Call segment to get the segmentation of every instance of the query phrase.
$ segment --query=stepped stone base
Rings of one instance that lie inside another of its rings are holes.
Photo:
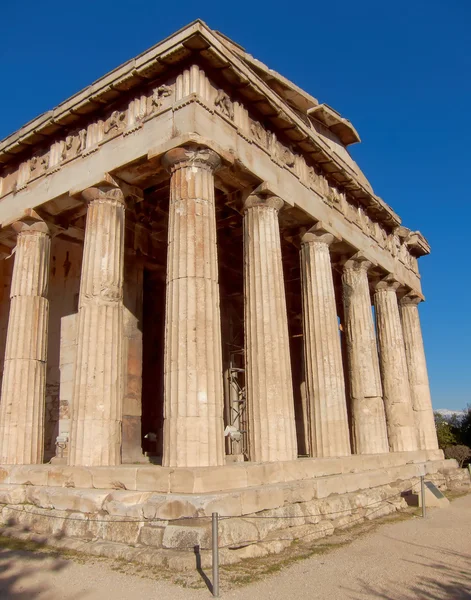
[[[93,554],[183,569],[195,567],[195,547],[199,549],[203,566],[210,563],[211,533],[211,514],[216,511],[220,514],[219,535],[221,564],[229,564],[242,559],[280,552],[296,539],[309,542],[363,521],[386,515],[407,506],[401,493],[419,484],[419,476],[424,474],[442,490],[469,488],[469,472],[458,468],[455,460],[443,460],[441,451],[419,451],[329,459],[309,459],[265,464],[239,463],[211,469],[167,469],[156,466],[136,466],[80,468],[54,465],[2,467],[0,491],[2,534],[30,539],[56,546]]]

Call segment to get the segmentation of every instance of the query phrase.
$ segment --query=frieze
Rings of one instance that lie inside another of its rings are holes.
[[[86,148],[87,130],[82,128],[77,130],[72,131],[69,135],[67,135],[63,143],[61,155],[61,162],[66,162],[75,158],[81,154]]]
[[[193,68],[177,79],[180,95],[193,94],[198,87],[205,91],[206,100],[212,96],[215,111],[233,122],[243,136],[263,149],[275,163],[292,172],[304,185],[317,193],[329,206],[343,214],[347,219],[413,272],[418,274],[416,257],[412,256],[405,240],[393,233],[388,233],[381,224],[373,220],[364,208],[351,201],[347,194],[331,184],[315,165],[308,163],[305,157],[292,146],[281,142],[275,133],[269,130],[259,121],[251,117],[244,105],[237,101],[233,101],[225,91],[211,86],[203,71]],[[70,130],[63,139],[54,141],[48,149],[44,149],[20,164],[17,170],[4,173],[0,181],[0,197],[10,193],[15,193],[25,188],[29,182],[58,170],[65,164],[97,150],[104,143],[120,135],[126,135],[141,127],[144,122],[170,108],[178,98],[176,83],[150,87],[130,99],[127,106],[115,109],[85,126]]]
[[[45,174],[48,169],[49,165],[49,152],[43,154],[37,154],[33,155],[29,162],[29,176],[28,180],[32,180]]]
[[[154,89],[150,97],[150,102],[149,113],[157,112],[161,110],[164,106],[165,100],[171,97],[173,93],[173,87],[166,85],[161,85]]]
[[[215,101],[215,107],[219,109],[222,114],[228,118],[233,121],[234,119],[234,108],[233,103],[231,99],[227,93],[223,90],[219,89],[216,96]]]
[[[1,177],[0,197],[23,190],[32,181],[55,172],[67,163],[98,150],[101,144],[105,143],[119,135],[125,135],[140,127],[144,121],[171,107],[174,85],[160,85],[151,88],[130,100],[127,107],[113,110],[105,116],[93,121],[82,127],[70,130],[63,139],[54,141],[48,148],[37,152],[30,158],[20,163],[18,167],[5,174]]]
[[[103,132],[106,136],[110,134],[115,135],[119,134],[123,132],[126,126],[126,112],[124,111],[114,110],[105,122],[104,125]]]
[[[296,152],[292,146],[286,145],[279,141],[275,133],[267,130],[262,123],[250,117],[250,127],[251,141],[255,143],[268,153],[275,163],[292,171],[302,183],[319,194],[328,205],[343,214],[345,218],[378,244],[382,248],[389,251],[391,255],[415,273],[418,274],[417,260],[410,252],[405,241],[393,232],[389,234],[381,224],[373,220],[363,207],[351,201],[347,194],[331,184],[328,180],[315,166],[307,164],[304,156]]]

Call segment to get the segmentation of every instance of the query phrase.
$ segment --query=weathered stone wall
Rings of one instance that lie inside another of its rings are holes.
[[[280,552],[296,540],[310,542],[364,521],[388,515],[407,506],[402,494],[411,489],[418,494],[420,482],[419,475],[423,473],[442,490],[469,490],[469,471],[456,468],[456,461],[432,461],[368,471],[341,476],[334,475],[282,484],[258,486],[236,491],[205,494],[164,494],[113,489],[79,489],[64,487],[0,484],[0,503],[4,504],[0,517],[4,525],[0,533],[22,537],[27,530],[31,539],[93,554],[182,568],[195,568],[194,548],[198,545],[207,561],[211,545],[211,512],[216,511],[220,514],[219,541],[221,564],[229,564],[244,559]]]
[[[74,353],[70,348],[73,335],[73,319],[77,309],[82,257],[82,246],[57,237],[52,240],[48,299],[50,303],[46,395],[45,436],[45,461],[50,460],[56,453],[55,445],[59,430],[59,419],[67,419],[69,411],[68,402],[71,401]],[[61,328],[64,329],[61,337]]]

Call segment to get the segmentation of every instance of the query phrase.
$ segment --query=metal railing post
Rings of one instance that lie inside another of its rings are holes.
[[[212,516],[212,593],[213,597],[219,597],[219,563],[218,540],[218,513],[213,511]]]
[[[421,482],[421,492],[422,512],[422,517],[425,518],[426,516],[425,492],[425,476],[421,474],[420,478]]]

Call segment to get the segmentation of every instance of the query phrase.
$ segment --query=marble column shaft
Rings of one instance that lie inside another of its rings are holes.
[[[284,205],[280,198],[251,195],[246,201],[244,209],[244,273],[246,385],[250,460],[257,462],[291,460],[297,458],[297,449],[292,381],[285,292],[278,218],[278,211]]]
[[[72,421],[69,460],[69,465],[104,466],[121,464],[121,440],[123,397],[123,287],[125,210],[123,194],[118,188],[90,188],[81,194],[89,204],[87,214],[79,299],[77,338],[77,352],[72,407]]]
[[[405,451],[414,451],[418,449],[417,436],[412,406],[403,334],[399,311],[397,295],[396,291],[399,284],[389,277],[376,284],[374,298],[380,354],[380,363],[383,385],[384,401],[390,450],[394,452]]]
[[[47,297],[50,255],[50,237],[47,225],[40,221],[32,224],[25,222],[16,222],[12,227],[18,232],[10,294],[11,299],[7,335],[0,407],[0,464],[41,464],[43,459],[47,347],[49,304]]]
[[[344,266],[342,276],[345,329],[348,363],[348,372],[351,403],[352,435],[353,449],[356,454],[364,454],[387,453],[389,449],[377,346],[368,280],[368,270],[372,264],[358,256],[347,261]]]
[[[311,450],[310,455],[316,457],[325,457],[346,456],[351,453],[343,371],[337,313],[329,246],[335,238],[318,225],[302,236],[301,257],[301,268],[306,376]]]
[[[431,450],[438,449],[438,444],[433,412],[425,354],[419,315],[418,304],[423,300],[419,295],[409,294],[400,300],[400,308],[406,355],[412,404],[418,437],[419,449]]]
[[[221,330],[215,207],[214,173],[221,163],[218,155],[209,148],[190,147],[171,150],[163,158],[171,173],[168,244],[165,332],[163,466],[175,467],[219,466],[225,464],[224,440]]]

